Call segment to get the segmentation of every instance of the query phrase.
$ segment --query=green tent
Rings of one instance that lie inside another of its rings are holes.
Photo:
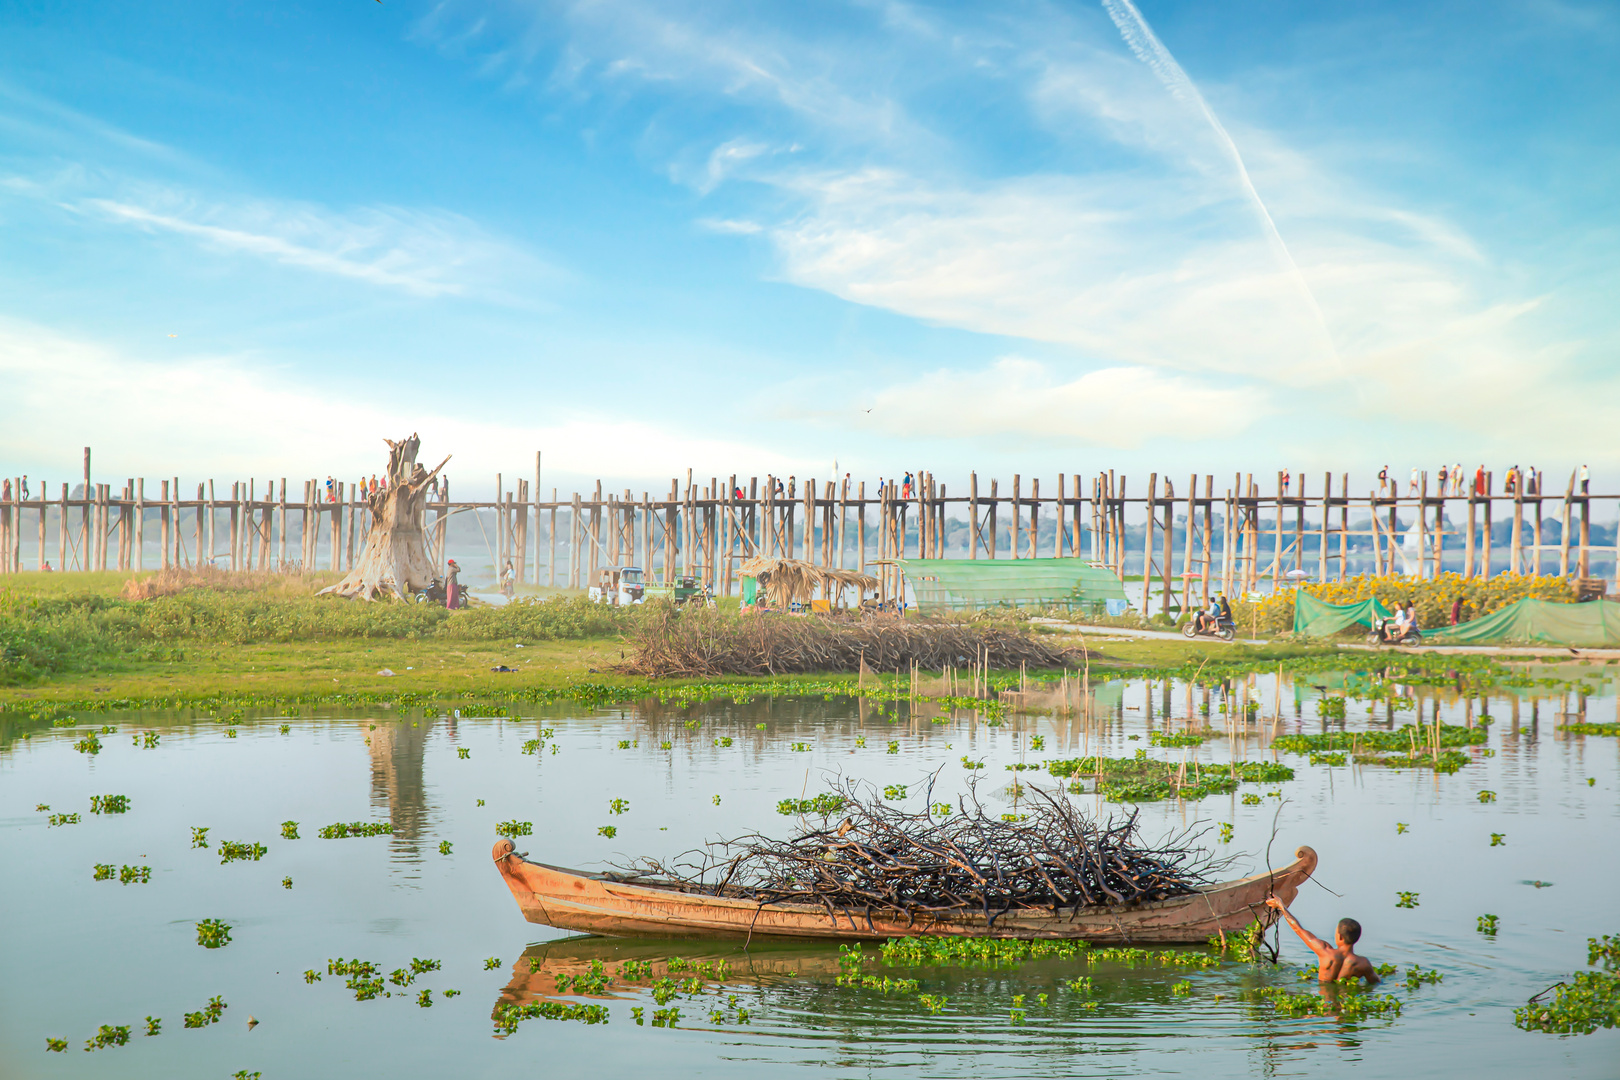
[[[1573,647],[1620,647],[1620,603],[1601,600],[1584,603],[1564,603],[1534,599],[1522,599],[1495,612],[1454,626],[1425,631],[1425,640],[1438,644],[1484,644],[1507,643],[1546,644]]]
[[[896,559],[910,584],[920,610],[957,610],[1004,606],[1101,606],[1106,600],[1125,600],[1122,580],[1106,567],[1095,567],[1077,559],[1051,558],[1043,559],[951,560]]]
[[[1375,619],[1387,617],[1393,613],[1374,598],[1347,604],[1334,604],[1323,601],[1300,589],[1295,591],[1295,612],[1294,633],[1319,638],[1330,637],[1350,626],[1358,623],[1370,629]]]

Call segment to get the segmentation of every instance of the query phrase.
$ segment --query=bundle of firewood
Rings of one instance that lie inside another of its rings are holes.
[[[1130,906],[1187,894],[1206,882],[1215,865],[1182,834],[1159,849],[1145,844],[1138,835],[1136,814],[1103,823],[1086,816],[1062,796],[1034,789],[1027,811],[991,816],[971,797],[960,799],[956,809],[936,805],[921,813],[906,811],[848,783],[810,802],[821,822],[783,841],[756,834],[709,844],[666,863],[644,859],[613,875],[623,880],[670,885],[694,892],[756,901],[817,904],[837,914],[899,912],[913,919],[922,914],[981,912],[990,922],[1010,911],[1037,909],[1055,912],[1099,906]]]
[[[934,620],[791,615],[783,613],[726,613],[707,608],[649,607],[626,636],[630,657],[618,668],[626,673],[655,676],[779,675],[818,672],[858,671],[863,662],[871,672],[909,671],[913,664],[926,671],[977,664],[992,669],[1057,669],[1077,666],[1085,660],[1083,650],[1046,641],[1026,631],[992,624]]]

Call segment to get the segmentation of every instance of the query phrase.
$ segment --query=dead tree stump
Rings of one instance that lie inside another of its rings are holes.
[[[366,495],[372,523],[363,555],[342,581],[319,592],[368,601],[389,594],[407,600],[440,578],[428,555],[424,525],[426,488],[448,461],[449,456],[430,473],[415,461],[420,441],[415,433],[402,441],[384,440],[390,448],[386,487]]]

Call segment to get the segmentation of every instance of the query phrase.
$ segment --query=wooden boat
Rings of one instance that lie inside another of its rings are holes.
[[[1097,943],[1197,943],[1223,932],[1238,932],[1257,920],[1269,926],[1275,912],[1263,903],[1272,894],[1289,904],[1317,866],[1317,853],[1302,845],[1289,866],[1227,883],[1206,886],[1182,897],[1131,906],[1009,912],[990,921],[978,912],[955,912],[909,919],[895,912],[833,911],[815,905],[759,902],[699,894],[647,883],[627,883],[608,875],[575,871],[527,861],[508,838],[496,843],[491,855],[527,920],[559,928],[616,937],[879,940],[918,935],[967,936],[1005,938],[1075,938]]]

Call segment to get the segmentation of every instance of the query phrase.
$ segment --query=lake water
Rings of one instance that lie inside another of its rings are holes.
[[[1045,773],[1008,773],[1007,764],[1148,748],[1147,731],[1198,724],[1202,690],[1137,682],[1100,686],[1092,718],[1011,717],[1001,724],[847,700],[762,699],[744,704],[516,707],[521,719],[425,718],[421,711],[304,709],[294,717],[250,713],[231,724],[184,714],[105,714],[98,755],[73,749],[90,726],[38,730],[0,745],[0,1075],[10,1078],[278,1077],[743,1076],[1421,1076],[1425,1075],[1614,1077],[1620,1070],[1620,1033],[1561,1038],[1515,1029],[1512,1008],[1586,964],[1586,937],[1620,931],[1620,861],[1614,857],[1620,772],[1615,738],[1565,737],[1554,726],[1578,698],[1467,700],[1425,689],[1422,716],[1459,724],[1489,707],[1490,740],[1459,773],[1321,766],[1267,748],[1277,732],[1319,732],[1312,687],[1257,680],[1250,693],[1283,720],[1222,733],[1196,750],[1149,748],[1151,756],[1207,762],[1278,757],[1298,776],[1189,804],[1145,803],[1141,819],[1150,838],[1198,820],[1233,824],[1234,877],[1267,864],[1284,865],[1301,842],[1318,849],[1321,869],[1294,906],[1304,925],[1327,937],[1342,914],[1363,922],[1362,951],[1378,962],[1437,969],[1445,981],[1409,991],[1397,976],[1383,986],[1404,1004],[1398,1019],[1280,1018],[1251,992],[1266,984],[1308,989],[1296,976],[1309,953],[1285,930],[1281,969],[1234,963],[1199,971],[1053,960],[1012,968],[895,970],[949,1003],[933,1014],[911,996],[835,987],[836,948],[585,940],[525,922],[488,858],[498,821],[533,822],[519,846],[537,860],[592,868],[624,855],[671,855],[717,835],[792,829],[775,804],[824,790],[832,773],[907,787],[914,803],[937,769],[936,802],[965,790],[964,756],[986,762],[979,793],[991,809],[1010,809],[1009,782],[1052,782]],[[589,961],[669,958],[730,964],[726,986],[676,1001],[677,1027],[652,1027],[649,992],[615,983],[607,998],[556,995],[554,973],[587,971]],[[441,964],[388,996],[357,1002],[328,960],[371,960],[386,974],[421,957]],[[499,1002],[538,1000],[605,1004],[607,1025],[533,1018],[503,1036],[490,1019]],[[322,825],[391,820],[393,835],[321,840]],[[1614,686],[1595,682],[1583,706],[1588,720],[1615,719]],[[1386,723],[1387,707],[1351,702],[1346,726],[1355,731]],[[100,1025],[131,1025],[129,1044],[84,1052]],[[209,918],[229,924],[228,946],[200,948],[195,924]],[[227,1004],[217,1023],[188,1030],[181,1020],[217,995]],[[223,841],[265,845],[262,859],[220,863]],[[91,796],[127,795],[124,814],[92,814]],[[123,866],[151,868],[150,883],[119,883]],[[1080,974],[1095,978],[1090,997],[1062,985]],[[1477,916],[1498,915],[1497,936],[1478,933]],[[1121,810],[1088,794],[1076,799],[1103,814]],[[1398,891],[1418,893],[1416,908],[1396,908]],[[208,848],[192,847],[192,828],[207,827]],[[1012,1023],[1013,996],[1022,994],[1025,1022]],[[56,813],[79,813],[79,824],[49,825]],[[161,1018],[161,1034],[144,1036],[145,1016]],[[67,1040],[65,1053],[47,1053],[47,1037]],[[522,748],[551,730],[536,754]],[[301,839],[280,837],[292,819]]]

